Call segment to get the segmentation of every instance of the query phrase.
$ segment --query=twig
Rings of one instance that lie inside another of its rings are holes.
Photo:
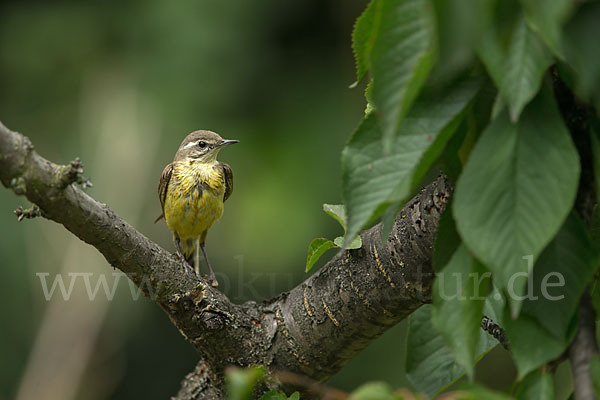
[[[481,324],[482,329],[492,335],[495,339],[499,341],[506,350],[510,350],[509,347],[509,342],[507,338],[504,330],[498,324],[494,323],[491,319],[486,316],[483,316]]]
[[[60,167],[58,171],[59,177],[60,186],[64,188],[65,187],[73,183],[81,184],[83,190],[93,186],[92,182],[87,178],[83,176],[84,171],[82,162],[79,157],[74,158],[68,165]]]
[[[304,375],[294,373],[286,371],[272,373],[272,377],[284,384],[301,389],[303,392],[312,394],[323,400],[348,400],[349,394],[338,389],[330,387],[325,384],[310,378]]]
[[[34,204],[33,206],[27,209],[23,209],[22,205],[18,207],[12,212],[17,216],[18,221],[20,222],[25,218],[29,219],[34,218],[40,216],[42,216],[42,212],[38,206]]]
[[[590,359],[599,353],[595,338],[595,314],[589,293],[586,291],[583,296],[580,303],[577,334],[568,351],[572,371],[574,392],[576,400],[592,400],[597,399],[594,388],[590,365]]]

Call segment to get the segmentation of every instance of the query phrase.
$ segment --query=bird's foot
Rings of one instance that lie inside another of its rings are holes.
[[[211,274],[207,279],[209,283],[210,283],[212,287],[217,288],[219,284],[214,274]]]
[[[185,267],[184,270],[184,271],[187,276],[188,270],[194,272],[195,272],[193,267],[191,266],[183,255],[180,251],[176,251],[173,255],[175,257],[180,261],[182,262]]]

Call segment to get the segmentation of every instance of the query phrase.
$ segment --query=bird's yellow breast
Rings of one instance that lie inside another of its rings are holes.
[[[224,209],[223,200],[225,189],[224,178],[217,163],[204,163],[183,161],[175,164],[167,189],[164,207],[165,220],[169,228],[180,238],[184,240],[201,236],[211,227],[213,223],[221,217]]]

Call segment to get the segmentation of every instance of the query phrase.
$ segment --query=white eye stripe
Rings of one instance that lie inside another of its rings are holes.
[[[196,142],[191,142],[185,145],[184,148],[185,149],[190,149],[188,148],[196,147],[198,144],[198,142],[194,141]]]

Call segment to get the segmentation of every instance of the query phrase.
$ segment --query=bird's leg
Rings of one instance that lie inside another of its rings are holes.
[[[184,256],[181,250],[180,245],[180,238],[175,236],[174,241],[176,247],[176,251],[175,255],[181,260],[182,260],[184,264],[186,266],[185,270],[187,274],[187,268],[192,269],[191,265],[189,263]]]
[[[195,239],[194,240],[194,245],[193,262],[194,268],[196,275],[200,276],[200,258],[198,249],[200,245],[199,243],[200,243],[198,238],[197,238]]]
[[[215,274],[208,259],[205,249],[205,244],[203,241],[201,244],[200,242],[200,247],[204,256],[207,265],[209,270],[209,280],[212,286],[214,287],[218,287],[218,282],[216,278]]]

